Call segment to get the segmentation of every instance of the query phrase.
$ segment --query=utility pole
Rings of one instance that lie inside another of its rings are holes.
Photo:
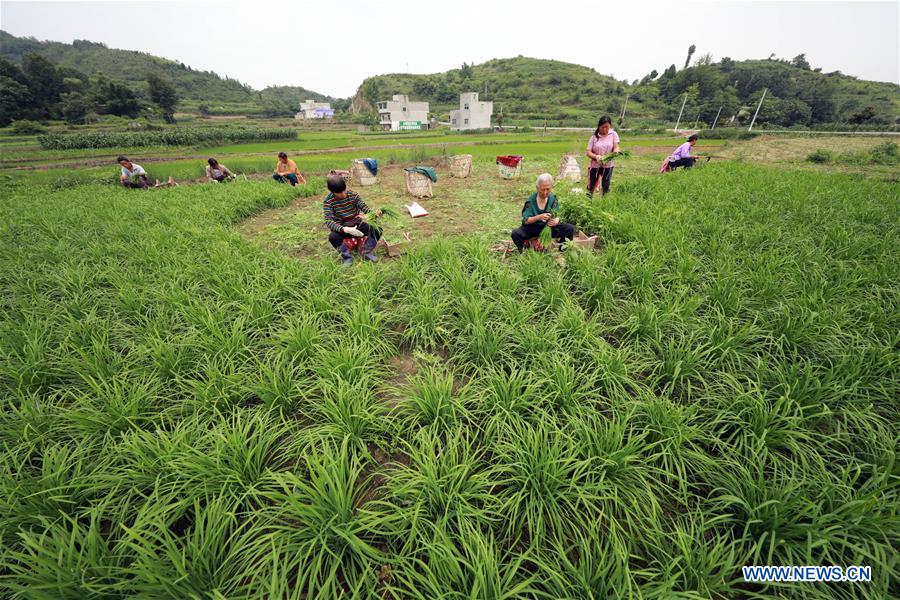
[[[620,126],[624,125],[624,120],[627,106],[627,102],[629,97],[627,94],[623,105],[622,113],[620,119]]]
[[[484,95],[483,93],[484,98],[482,98],[482,100],[486,99],[487,93],[487,82],[485,79],[484,86]]]
[[[711,129],[714,129],[719,117],[723,107],[720,106],[712,126]]]
[[[767,92],[767,88],[764,88],[764,91],[761,97],[760,101],[753,118],[747,132],[751,131],[762,105],[764,99]]]
[[[686,105],[687,94],[685,94],[683,102],[676,122],[674,131],[677,134],[680,121],[684,109],[685,103]]]

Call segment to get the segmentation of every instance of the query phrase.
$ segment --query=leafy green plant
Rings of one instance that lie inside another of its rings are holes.
[[[872,162],[879,164],[890,165],[895,165],[900,163],[900,150],[898,150],[898,143],[889,140],[875,146],[871,150]]]
[[[827,150],[819,149],[807,155],[806,160],[809,162],[822,164],[831,162],[833,159],[833,154]]]
[[[10,126],[10,131],[15,135],[26,135],[43,134],[47,132],[47,128],[39,122],[30,120],[14,120]]]

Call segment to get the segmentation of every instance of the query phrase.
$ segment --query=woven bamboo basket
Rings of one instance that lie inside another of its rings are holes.
[[[377,175],[372,174],[361,159],[356,159],[352,161],[350,172],[353,179],[359,182],[360,185],[367,186],[377,183]]]
[[[457,155],[450,157],[450,172],[453,177],[462,178],[466,178],[471,174],[472,166],[472,155],[467,154],[463,155]]]
[[[580,182],[582,176],[580,167],[575,156],[568,153],[561,158],[557,174],[557,180],[567,179],[576,182]]]
[[[432,182],[430,178],[424,174],[413,171],[405,171],[406,187],[408,192],[412,195],[420,198],[433,196],[432,186]]]
[[[521,174],[523,160],[519,162],[515,168],[505,165],[498,163],[497,165],[498,169],[498,173],[501,178],[508,179],[518,178]]]

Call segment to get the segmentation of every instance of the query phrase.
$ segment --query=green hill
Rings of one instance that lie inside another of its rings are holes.
[[[142,97],[147,97],[146,75],[153,72],[172,82],[177,91],[182,109],[198,109],[210,112],[285,115],[295,111],[299,103],[308,98],[331,102],[338,111],[349,107],[355,112],[371,112],[375,103],[399,93],[430,102],[432,114],[443,121],[449,118],[449,111],[457,107],[460,92],[475,91],[494,103],[494,122],[502,114],[505,123],[521,122],[589,126],[602,114],[619,115],[627,98],[626,124],[633,126],[673,126],[683,99],[687,95],[682,123],[684,127],[709,125],[720,112],[719,123],[744,123],[749,119],[764,89],[768,92],[758,121],[762,125],[815,127],[824,128],[837,125],[886,129],[896,127],[900,118],[900,85],[866,81],[837,72],[823,73],[810,67],[802,55],[790,62],[782,60],[710,61],[708,57],[681,71],[674,65],[628,84],[584,66],[559,61],[520,57],[493,60],[433,74],[386,74],[365,78],[352,99],[341,100],[296,86],[274,86],[258,91],[235,80],[142,52],[111,49],[100,43],[78,40],[71,44],[16,37],[0,30],[0,56],[20,65],[25,55],[36,52],[57,65],[91,75],[99,73],[124,82]]]
[[[520,56],[515,58],[496,59],[477,65],[468,65],[442,73],[421,75],[401,74],[381,75],[365,79],[358,89],[354,102],[355,108],[364,110],[394,94],[408,94],[416,99],[429,101],[432,113],[440,119],[446,119],[450,110],[458,108],[458,97],[461,92],[478,91],[484,99],[494,101],[495,118],[499,113],[501,103],[505,117],[520,119],[587,122],[596,118],[597,112],[614,111],[625,96],[626,85],[589,67],[552,60],[535,59]],[[488,91],[484,96],[485,83]]]
[[[721,108],[720,119],[744,121],[751,117],[764,91],[766,95],[759,117],[760,124],[813,127],[836,124],[859,126],[888,127],[895,125],[900,114],[900,86],[892,83],[865,81],[838,72],[824,73],[811,68],[802,55],[791,62],[780,60],[758,60],[736,61],[726,58],[716,63],[696,65],[679,71],[672,65],[657,78],[646,77],[629,89],[631,98],[635,101],[633,115],[672,120],[676,118],[683,99],[687,96],[683,118],[690,123],[698,118],[702,124],[711,122]]]
[[[329,97],[303,88],[290,86],[272,87],[257,91],[237,80],[222,76],[210,71],[195,70],[177,61],[158,57],[142,52],[108,48],[104,44],[77,39],[71,44],[14,36],[0,29],[0,56],[18,64],[30,53],[40,54],[58,66],[74,69],[88,75],[102,73],[110,78],[124,82],[135,91],[143,93],[147,90],[146,77],[147,73],[155,73],[174,84],[180,99],[194,105],[199,102],[253,106],[266,99],[272,103],[285,103],[288,111],[294,109],[296,104],[307,98],[329,101]]]
[[[389,98],[393,94],[408,94],[417,100],[429,100],[433,116],[447,120],[449,111],[457,107],[459,93],[469,91],[488,92],[483,98],[494,101],[495,122],[502,104],[505,121],[547,122],[552,125],[592,125],[600,114],[619,115],[628,96],[626,120],[629,124],[673,124],[685,93],[688,97],[682,122],[686,125],[711,123],[721,107],[720,123],[732,120],[743,123],[750,116],[764,89],[769,88],[758,122],[764,125],[816,127],[831,124],[879,127],[893,127],[900,114],[900,85],[860,80],[837,72],[826,73],[782,60],[734,61],[726,58],[717,63],[698,65],[679,71],[673,66],[659,74],[628,84],[583,66],[557,61],[520,57],[506,59],[495,59],[479,65],[468,65],[442,73],[421,75],[387,74],[364,79],[353,100],[354,110],[371,110],[375,102]]]

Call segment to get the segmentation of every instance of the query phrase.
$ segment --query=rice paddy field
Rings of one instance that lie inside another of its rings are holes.
[[[357,137],[312,140],[322,152],[296,157],[310,183],[294,188],[267,180],[278,147],[265,144],[214,148],[223,163],[249,173],[249,180],[226,185],[195,184],[203,163],[176,150],[146,151],[150,176],[186,176],[180,187],[137,192],[112,185],[116,167],[52,164],[64,155],[38,154],[26,170],[4,162],[0,184],[0,586],[3,597],[37,599],[138,598],[213,599],[283,598],[878,599],[900,596],[900,473],[897,456],[900,421],[900,197],[896,165],[815,165],[804,162],[807,146],[766,161],[760,142],[711,141],[697,148],[725,157],[689,171],[655,176],[659,161],[678,143],[674,138],[633,140],[634,156],[617,162],[611,195],[589,200],[571,183],[557,184],[563,218],[600,239],[595,251],[499,253],[539,172],[555,172],[561,153],[583,149],[583,134],[561,133],[544,138],[505,135],[458,147],[428,146],[433,135],[360,154]],[[382,160],[379,184],[359,190],[372,207],[404,208],[403,165],[437,164],[435,198],[421,200],[431,216],[385,222],[386,239],[412,238],[403,257],[342,267],[320,224],[325,173],[365,154]],[[742,565],[870,565],[870,582],[756,583],[743,580]],[[522,179],[499,180],[492,157],[506,152],[526,155]],[[471,179],[451,179],[442,159],[461,150],[476,157]]]

